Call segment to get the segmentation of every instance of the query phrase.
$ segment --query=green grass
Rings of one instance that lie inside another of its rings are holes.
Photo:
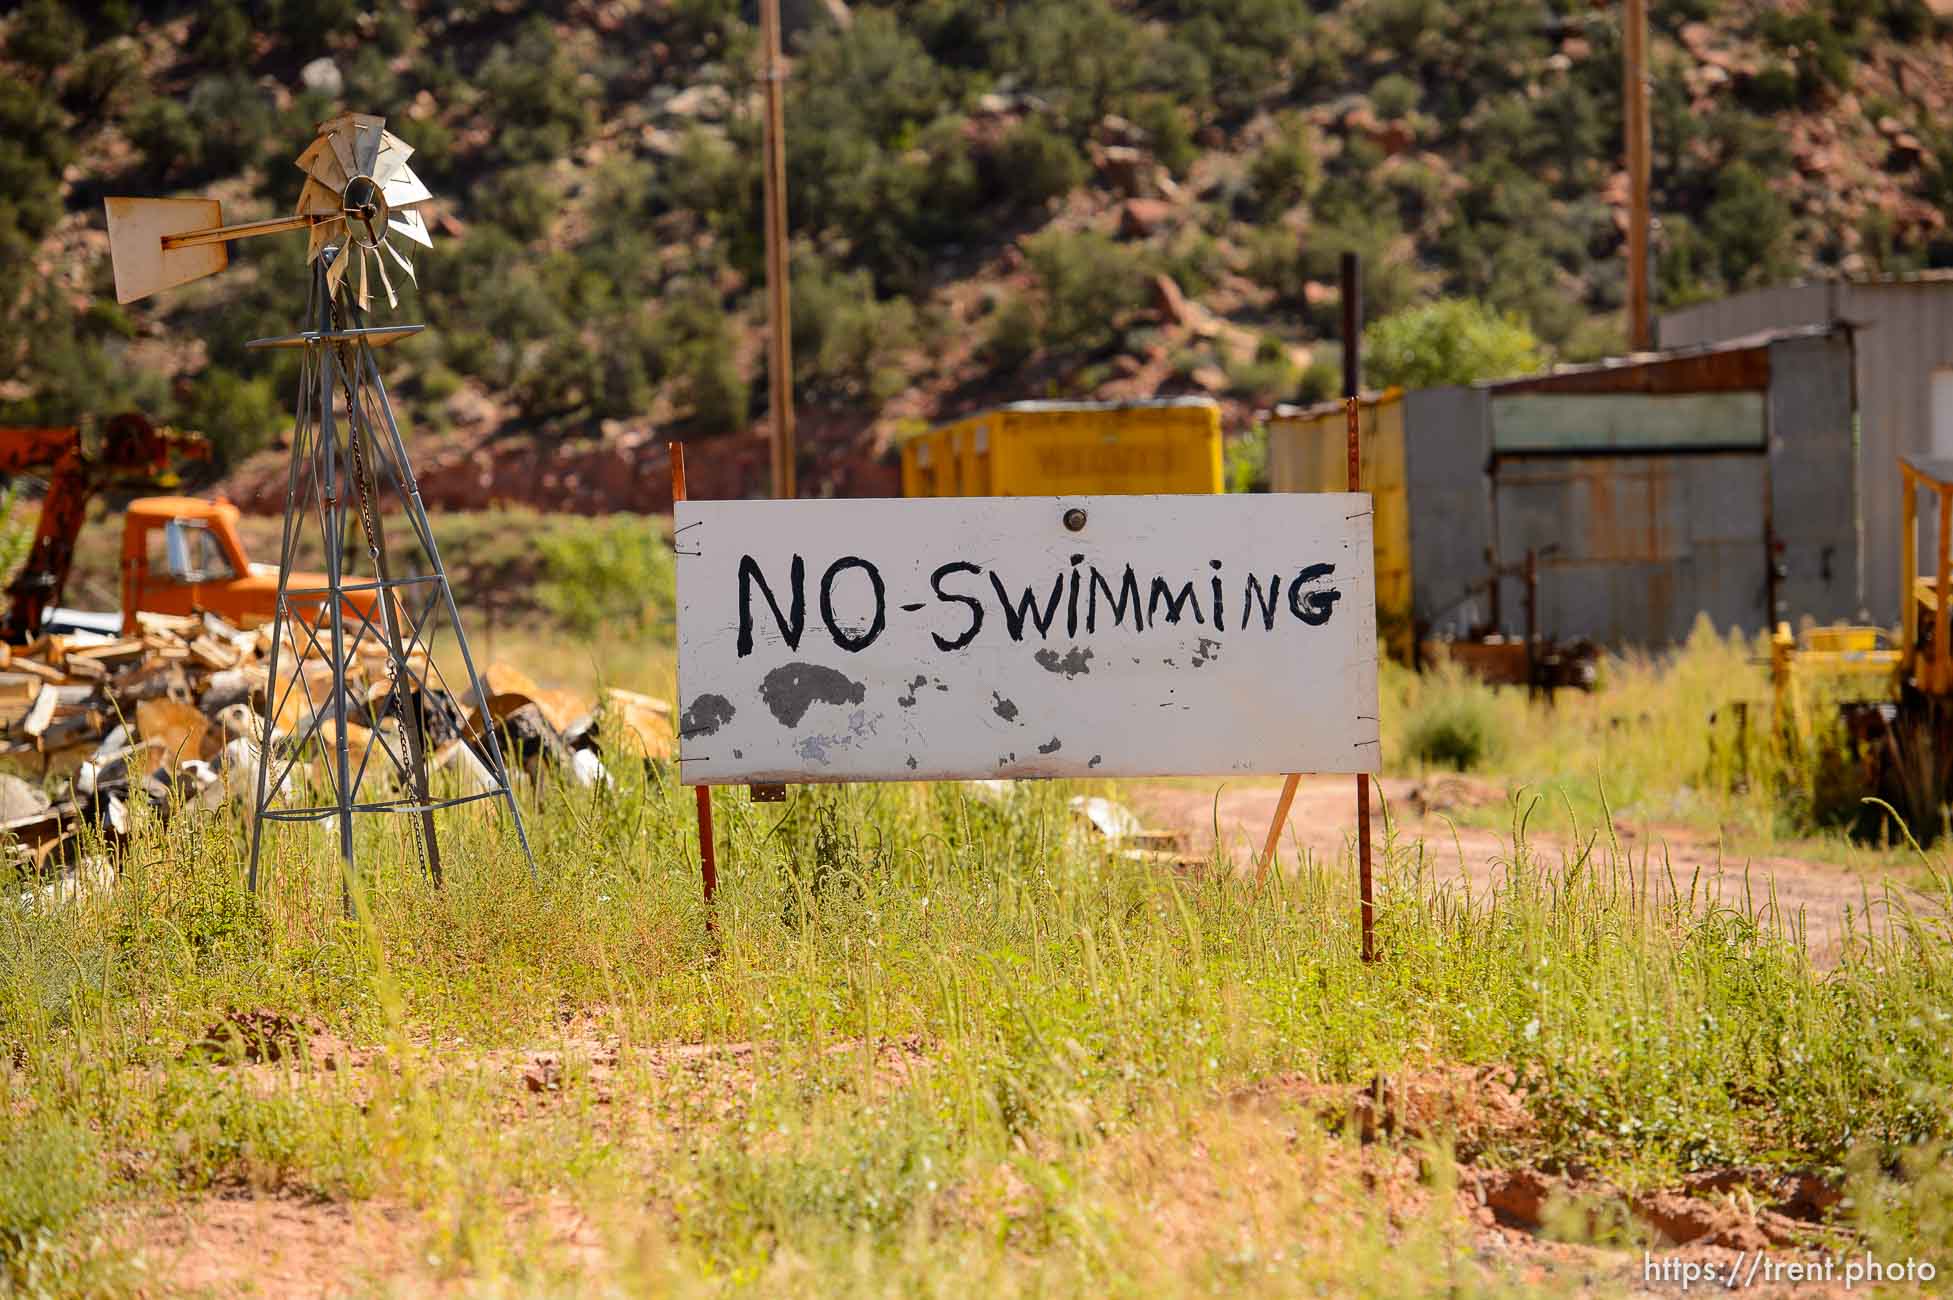
[[[786,810],[720,795],[721,898],[707,934],[688,789],[628,770],[612,794],[556,789],[530,819],[541,871],[535,884],[493,819],[450,815],[443,891],[407,870],[404,827],[362,821],[358,919],[346,919],[328,845],[298,833],[275,840],[264,894],[242,891],[242,825],[225,815],[138,830],[114,886],[35,906],[0,905],[0,1167],[15,1175],[0,1202],[0,1262],[31,1290],[113,1289],[135,1247],[111,1230],[140,1206],[246,1193],[403,1204],[415,1229],[415,1269],[524,1293],[569,1289],[581,1266],[541,1237],[523,1207],[565,1202],[596,1227],[620,1287],[661,1292],[1114,1292],[1470,1294],[1522,1288],[1498,1266],[1460,1263],[1469,1236],[1442,1191],[1449,1160],[1431,1151],[1414,1213],[1367,1207],[1349,1147],[1296,1105],[1271,1124],[1227,1119],[1231,1099],[1269,1078],[1353,1084],[1452,1064],[1506,1066],[1522,1082],[1537,1129],[1495,1159],[1594,1166],[1632,1187],[1732,1164],[1851,1170],[1859,1192],[1844,1221],[1882,1239],[1947,1231],[1934,1144],[1953,1138],[1953,961],[1944,930],[1890,910],[1824,973],[1763,913],[1659,907],[1606,849],[1576,861],[1519,860],[1500,890],[1475,897],[1423,875],[1416,846],[1394,845],[1380,865],[1379,964],[1359,963],[1348,864],[1291,863],[1263,889],[1227,870],[1180,875],[1110,859],[1068,837],[1063,786],[1024,785],[1000,808],[946,785],[803,790]],[[182,1050],[234,1006],[311,1017],[373,1058],[332,1072],[215,1064]],[[519,1082],[529,1054],[613,1043],[618,1057],[605,1090],[574,1061],[545,1105]],[[1232,1210],[1186,1197],[1193,1171],[1235,1190]],[[673,1062],[671,1044],[747,1044],[731,1054]],[[912,1069],[890,1070],[894,1044],[909,1044]]]
[[[1530,700],[1523,688],[1488,688],[1453,672],[1418,674],[1386,662],[1380,681],[1385,774],[1414,776],[1463,768],[1539,803],[1542,815],[1592,827],[1610,816],[1622,824],[1687,827],[1722,837],[1733,852],[1818,851],[1828,860],[1869,858],[1889,863],[1908,861],[1903,832],[1887,823],[1883,846],[1849,843],[1844,832],[1855,819],[1872,826],[1846,761],[1821,756],[1821,746],[1790,746],[1775,728],[1766,639],[1717,635],[1704,621],[1685,645],[1656,655],[1632,651],[1603,659],[1600,688],[1592,693],[1559,690],[1551,704]],[[1511,808],[1497,803],[1457,812],[1460,820],[1509,830]],[[1831,718],[1827,700],[1810,704],[1813,718]]]
[[[1225,863],[1183,873],[1111,858],[1071,835],[1064,785],[1022,784],[1000,805],[953,785],[798,789],[784,808],[718,795],[721,894],[709,930],[699,888],[692,796],[666,773],[621,765],[610,793],[552,787],[526,807],[539,869],[535,882],[494,818],[447,814],[445,890],[417,876],[403,825],[362,820],[357,916],[346,917],[329,843],[295,831],[271,840],[265,892],[243,890],[244,825],[233,813],[138,827],[112,885],[0,906],[0,1294],[155,1293],[158,1257],[143,1215],[238,1197],[387,1209],[397,1248],[374,1247],[353,1288],[514,1293],[841,1293],[1554,1294],[1571,1282],[1482,1258],[1454,1193],[1461,1163],[1592,1170],[1630,1191],[1737,1166],[1814,1170],[1847,1189],[1836,1238],[1900,1257],[1953,1251],[1944,1154],[1953,1131],[1953,893],[1943,855],[1913,854],[1923,894],[1874,894],[1833,968],[1819,969],[1762,894],[1692,910],[1690,881],[1651,881],[1604,829],[1565,854],[1518,845],[1497,888],[1475,894],[1439,865],[1448,848],[1393,839],[1379,862],[1378,964],[1359,962],[1350,863],[1288,860],[1264,888]],[[1761,733],[1744,761],[1703,723],[1733,699],[1768,697],[1754,647],[1701,634],[1675,656],[1609,660],[1603,690],[1546,708],[1451,677],[1384,673],[1386,772],[1453,767],[1463,735],[1476,771],[1591,829],[1619,817],[1703,824],[1777,841],[1809,833],[1797,758]],[[1495,1069],[1520,1091],[1529,1125],[1457,1157],[1441,1133],[1360,1148],[1322,1112],[1322,1093],[1464,1068]],[[470,624],[481,656],[508,658],[549,684],[671,689],[670,645],[657,624],[568,644],[543,617],[509,631]],[[343,1042],[336,1070],[217,1063],[188,1047],[237,1009],[282,1014]],[[508,515],[446,521],[482,535],[475,562],[531,563],[539,552]],[[576,599],[645,590],[657,577],[619,570]],[[609,527],[548,521],[577,556]],[[522,1081],[542,1053],[557,1062],[539,1094]],[[586,1226],[578,1247],[550,1225],[566,1217]]]

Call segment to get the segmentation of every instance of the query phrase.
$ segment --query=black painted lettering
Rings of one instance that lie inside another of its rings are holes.
[[[737,657],[744,657],[753,653],[753,624],[751,604],[751,585],[757,583],[775,619],[788,649],[797,651],[805,625],[804,559],[798,555],[793,556],[790,567],[790,615],[783,615],[778,601],[753,557],[745,554],[741,559],[738,570],[739,627],[736,645]]]
[[[1244,597],[1241,628],[1246,629],[1258,604],[1266,630],[1272,631],[1276,613],[1281,601],[1281,583],[1279,574],[1272,574],[1267,589],[1263,591],[1256,575],[1250,574],[1247,580]]]
[[[1049,600],[1041,614],[1037,607],[1035,591],[1027,585],[1015,606],[1000,579],[993,571],[989,576],[1003,610],[1008,632],[1014,641],[1022,641],[1026,620],[1034,623],[1041,639],[1045,638],[1056,617],[1064,588],[1064,574],[1055,577]]]
[[[1331,588],[1314,590],[1304,594],[1303,585],[1328,576],[1334,573],[1334,565],[1318,564],[1304,568],[1290,585],[1288,596],[1289,607],[1295,617],[1310,626],[1321,626],[1329,620],[1336,602],[1343,595],[1339,589]]]
[[[981,574],[981,567],[968,562],[958,561],[944,564],[933,572],[930,579],[931,587],[940,601],[958,602],[968,607],[970,622],[968,628],[958,637],[950,640],[932,632],[932,638],[939,649],[946,652],[958,650],[970,643],[980,632],[985,617],[982,603],[975,597],[946,592],[942,585],[944,579],[955,573]]]
[[[1163,600],[1166,605],[1166,621],[1171,624],[1179,624],[1183,608],[1190,608],[1196,623],[1205,623],[1192,580],[1184,583],[1176,595],[1163,578],[1154,577],[1149,593],[1147,613],[1148,622],[1155,627],[1159,621],[1158,608]]]
[[[1136,575],[1131,565],[1126,565],[1117,595],[1094,566],[1091,571],[1086,627],[1088,634],[1096,631],[1096,614],[1098,595],[1102,589],[1112,610],[1112,626],[1117,627],[1126,615],[1127,609],[1131,609],[1135,622],[1135,631],[1144,631],[1144,618]]]
[[[1215,571],[1210,581],[1212,597],[1212,624],[1217,629],[1224,629],[1225,623],[1222,580],[1218,571],[1222,568],[1222,560],[1210,560],[1210,567]]]
[[[1082,554],[1073,554],[1070,558],[1071,570],[1069,578],[1069,593],[1067,599],[1067,636],[1076,637],[1078,625],[1078,601],[1081,582],[1078,567],[1084,558]]]
[[[876,567],[862,557],[846,556],[835,561],[824,573],[821,585],[820,603],[823,622],[838,648],[849,652],[859,652],[874,642],[886,627],[885,585]],[[836,620],[832,599],[833,585],[838,574],[849,568],[858,568],[866,573],[871,584],[874,602],[873,618],[866,630],[858,633],[843,629]]]

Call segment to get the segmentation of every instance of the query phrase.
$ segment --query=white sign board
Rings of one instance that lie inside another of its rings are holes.
[[[1375,771],[1379,758],[1371,497],[1362,493],[680,502],[675,506],[681,771],[688,784]]]

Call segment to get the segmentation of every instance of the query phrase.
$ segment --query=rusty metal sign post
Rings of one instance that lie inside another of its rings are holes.
[[[1361,492],[1360,419],[1361,276],[1358,255],[1346,251],[1341,258],[1342,322],[1348,492]],[[1356,773],[1357,848],[1359,872],[1359,908],[1362,961],[1374,962],[1374,901],[1369,799],[1370,774],[1367,770]],[[1257,884],[1263,880],[1273,863],[1281,831],[1287,821],[1301,775],[1292,771],[1285,779],[1257,867]]]
[[[715,899],[717,882],[715,839],[710,786],[701,782],[695,785],[696,810],[700,847],[703,894],[707,910],[707,932],[715,929],[711,910]],[[673,442],[668,445],[671,469],[674,509],[688,498],[683,444]]]

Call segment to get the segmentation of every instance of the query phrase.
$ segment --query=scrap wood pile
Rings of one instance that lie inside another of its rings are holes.
[[[242,630],[211,614],[186,617],[138,614],[138,635],[118,637],[84,633],[45,636],[24,647],[0,647],[0,756],[16,771],[56,778],[54,798],[23,777],[0,774],[0,839],[16,865],[38,868],[70,856],[84,827],[95,826],[111,841],[127,833],[132,801],[166,813],[184,807],[214,808],[234,798],[250,809],[259,781],[260,731],[270,677],[271,628]],[[603,760],[665,762],[672,753],[671,711],[664,700],[613,688],[594,702],[570,692],[544,689],[514,669],[496,663],[483,672],[484,700],[454,696],[431,686],[418,694],[431,769],[472,790],[489,782],[483,718],[498,729],[504,755],[538,781],[553,767],[580,785],[609,783]],[[314,769],[336,733],[330,661],[301,655],[288,634],[279,654],[279,706],[269,749],[286,781],[325,777]],[[401,752],[398,711],[384,713],[391,695],[384,647],[367,642],[349,662],[346,707],[348,749],[358,759],[374,743]]]

